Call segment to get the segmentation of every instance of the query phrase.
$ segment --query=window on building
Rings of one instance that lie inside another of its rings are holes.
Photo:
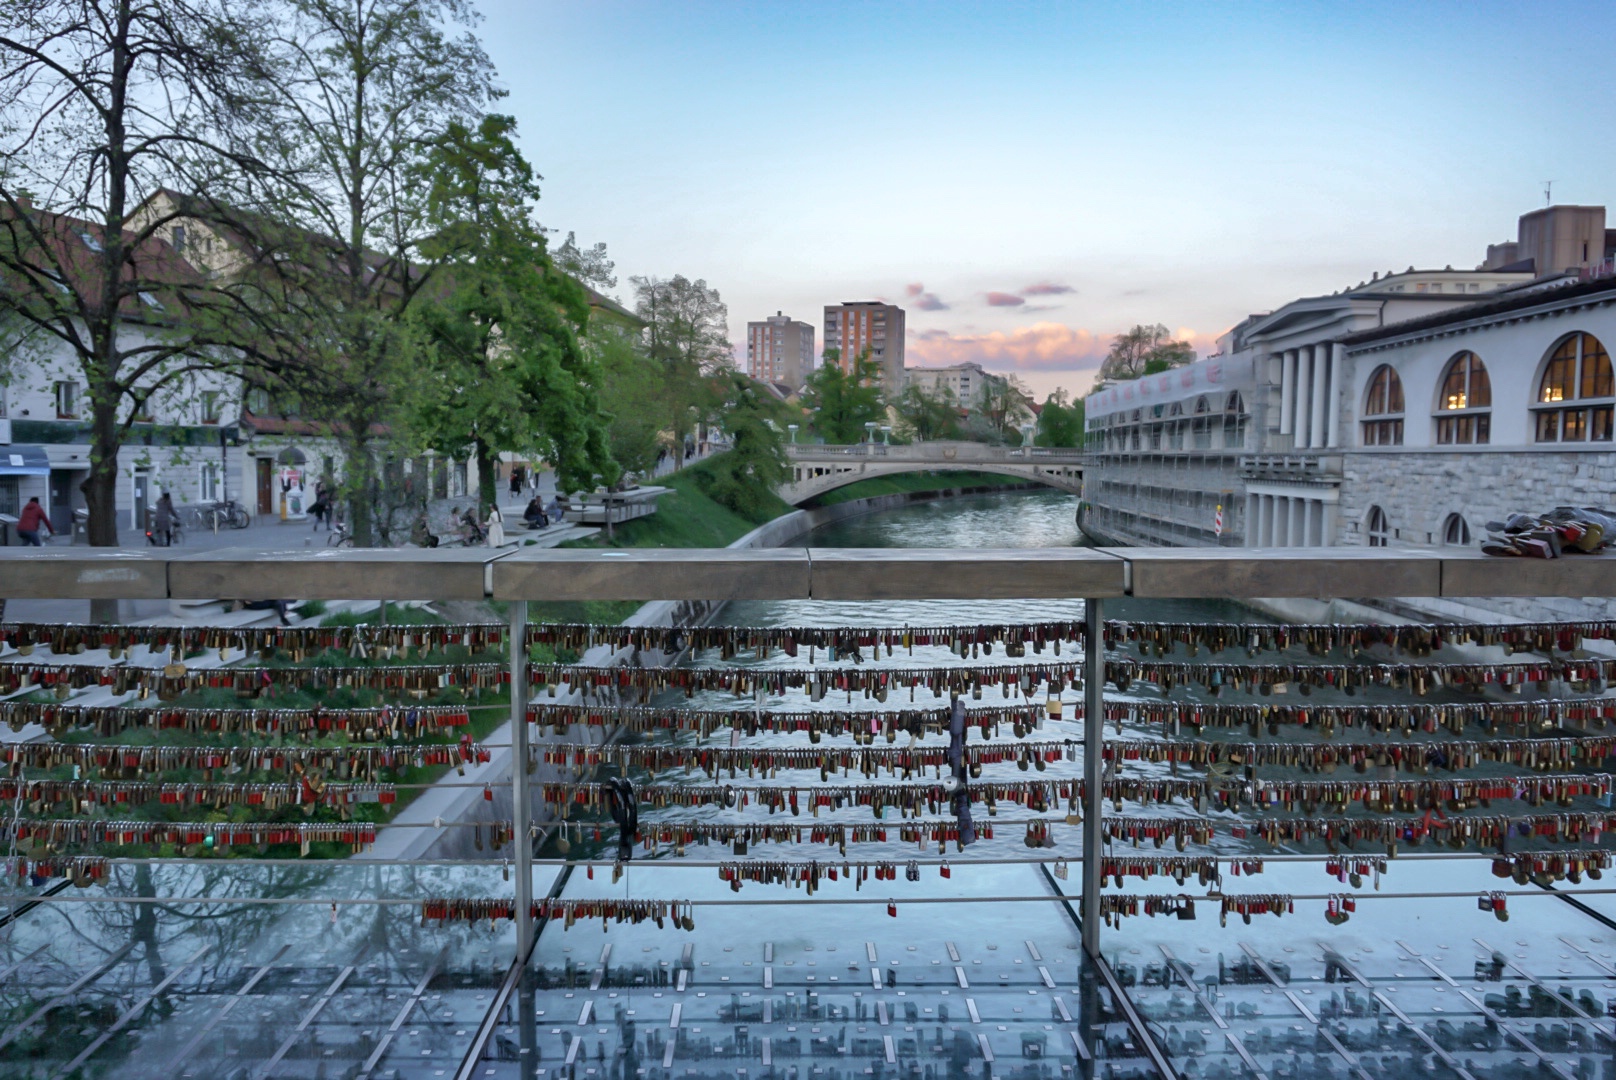
[[[1450,361],[1442,382],[1437,404],[1436,425],[1437,443],[1441,445],[1468,444],[1485,444],[1489,442],[1491,393],[1488,374],[1480,358],[1470,351],[1461,351]]]
[[[1194,404],[1194,413],[1198,415],[1206,413],[1210,411],[1210,404],[1206,396],[1202,395],[1197,398]]]
[[[1377,505],[1370,508],[1367,520],[1366,529],[1369,546],[1378,547],[1387,547],[1390,534],[1390,530],[1386,516],[1383,510]]]
[[[270,411],[270,401],[268,389],[260,387],[254,387],[247,392],[246,403],[248,411],[257,416],[268,416]]]
[[[1598,339],[1587,333],[1574,333],[1559,342],[1550,353],[1540,384],[1536,406],[1536,441],[1543,442],[1613,441],[1612,409],[1616,404],[1616,388],[1609,354]]]
[[[199,485],[199,497],[201,502],[211,502],[223,500],[222,470],[218,462],[208,462],[202,464],[200,468]]]
[[[77,384],[69,379],[54,383],[54,391],[57,419],[77,419],[77,407],[78,401]]]
[[[1451,546],[1466,546],[1470,544],[1472,537],[1467,523],[1461,515],[1456,513],[1448,515],[1444,522],[1442,535],[1444,544]]]
[[[1403,441],[1404,394],[1399,377],[1389,365],[1380,365],[1371,376],[1362,421],[1362,444],[1366,446],[1401,445]]]
[[[14,518],[20,516],[20,478],[15,476],[0,476],[0,514],[5,514]]]
[[[216,391],[203,391],[200,395],[200,407],[202,424],[218,424],[220,417],[220,393]]]

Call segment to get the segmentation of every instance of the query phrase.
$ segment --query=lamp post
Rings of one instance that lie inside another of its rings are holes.
[[[787,428],[790,434],[790,443],[794,445],[797,440],[797,435],[799,428],[799,424],[788,424]]]
[[[864,425],[867,433],[866,438],[866,442],[873,443],[874,433],[878,426],[877,422],[873,421],[867,421]]]
[[[882,442],[884,446],[890,445],[890,436],[892,429],[891,425],[881,425],[881,429],[883,437]]]

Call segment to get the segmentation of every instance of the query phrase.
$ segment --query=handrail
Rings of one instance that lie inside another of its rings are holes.
[[[1498,558],[1460,549],[1338,547],[1334,548],[760,549],[646,549],[598,550],[528,549],[325,549],[289,552],[231,548],[189,554],[172,549],[0,549],[0,596],[16,599],[261,599],[268,596],[316,596],[326,599],[607,599],[642,600],[817,599],[965,599],[1056,597],[1307,598],[1444,597],[1616,597],[1616,554],[1567,557],[1555,560]]]

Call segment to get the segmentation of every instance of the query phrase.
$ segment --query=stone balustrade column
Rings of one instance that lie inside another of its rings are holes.
[[[1297,378],[1297,391],[1293,419],[1294,429],[1293,448],[1304,449],[1310,445],[1310,430],[1312,388],[1312,347],[1304,347],[1298,351]]]
[[[1297,354],[1295,350],[1285,350],[1281,355],[1281,378],[1280,385],[1281,411],[1279,431],[1282,434],[1292,434],[1294,425],[1294,398],[1297,364]]]
[[[1330,369],[1330,400],[1328,404],[1326,446],[1334,448],[1341,445],[1340,423],[1341,413],[1341,393],[1342,381],[1345,376],[1345,346],[1337,343],[1331,345]]]
[[[1329,356],[1331,345],[1317,345],[1313,350],[1312,383],[1312,412],[1310,422],[1308,447],[1317,449],[1326,446],[1326,412],[1328,401],[1333,389],[1329,381]]]

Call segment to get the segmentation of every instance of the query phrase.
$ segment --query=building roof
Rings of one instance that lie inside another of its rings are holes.
[[[1616,299],[1616,277],[1604,277],[1541,291],[1521,291],[1505,297],[1482,299],[1428,316],[1403,321],[1354,333],[1342,339],[1347,346],[1356,345],[1501,315],[1548,305],[1557,305],[1581,299],[1603,298],[1611,293],[1610,299]]]
[[[45,282],[65,278],[72,295],[64,293],[65,306],[52,311],[51,317],[74,314],[75,297],[92,304],[101,294],[103,265],[100,253],[108,234],[104,226],[74,216],[30,208],[24,215],[13,215],[8,207],[0,208],[0,232],[7,233],[10,265],[0,272],[0,287],[36,294]],[[118,272],[129,292],[118,301],[124,319],[159,325],[172,322],[181,308],[186,290],[203,285],[204,278],[165,241],[154,236],[136,242],[137,233],[125,228],[121,236],[132,248]]]

